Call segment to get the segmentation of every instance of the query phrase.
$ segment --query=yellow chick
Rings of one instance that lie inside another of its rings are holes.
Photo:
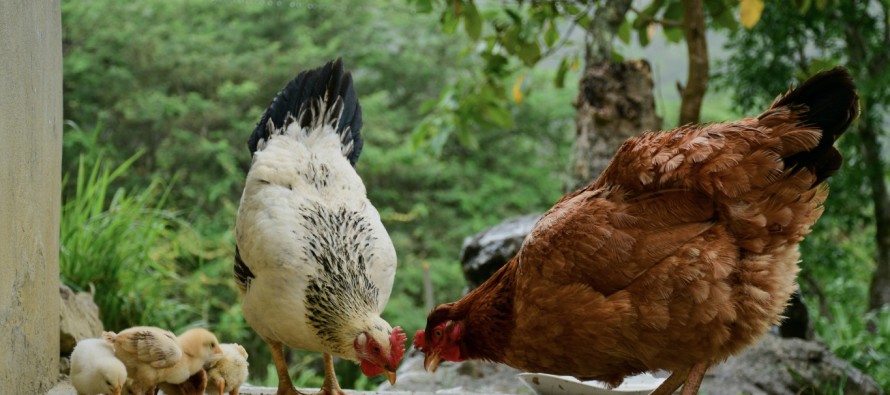
[[[129,384],[131,394],[141,395],[153,392],[157,385],[164,382],[176,384],[182,383],[203,368],[204,364],[210,362],[216,354],[222,353],[218,340],[211,332],[200,328],[193,328],[176,337],[171,332],[155,327],[133,327],[116,334],[112,332],[103,332],[103,337],[113,344],[115,356],[122,361],[127,368],[128,377],[132,380]]]
[[[113,394],[121,395],[123,387],[127,378],[127,372],[123,363],[115,357],[112,346],[101,339],[85,339],[78,342],[71,355],[71,369],[70,374],[71,382],[79,395]]]
[[[226,393],[230,395],[238,395],[240,386],[245,383],[248,373],[247,351],[240,344],[220,344],[223,351],[222,357],[211,363],[208,372],[208,385],[206,391],[209,394],[217,393],[219,395]]]

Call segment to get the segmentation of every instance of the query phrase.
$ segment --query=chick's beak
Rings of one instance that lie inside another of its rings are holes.
[[[395,385],[397,376],[396,377],[396,372],[387,370],[387,371],[384,372],[384,374],[387,378],[391,385]]]
[[[223,352],[223,351],[219,345],[217,345],[214,350],[214,353],[217,354],[222,354]]]
[[[117,388],[113,388],[113,390],[112,394],[115,395],[121,395],[122,393],[122,387],[115,387]]]
[[[435,372],[438,366],[442,360],[442,358],[437,351],[431,351],[425,355],[424,366],[425,370],[431,372]]]

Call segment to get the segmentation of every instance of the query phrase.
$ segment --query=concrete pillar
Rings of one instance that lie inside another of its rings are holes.
[[[59,249],[62,119],[62,65],[60,0],[1,0],[0,5],[0,394],[45,394],[56,382],[59,372]]]

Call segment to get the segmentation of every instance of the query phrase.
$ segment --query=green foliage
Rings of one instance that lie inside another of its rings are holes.
[[[63,171],[67,176],[64,192],[63,281],[80,290],[95,285],[106,328],[117,329],[132,325],[155,325],[178,331],[195,324],[210,327],[223,342],[237,342],[247,347],[251,362],[251,383],[269,381],[270,354],[262,341],[245,323],[231,272],[234,238],[232,229],[249,156],[244,143],[271,97],[297,72],[341,55],[353,74],[363,108],[366,147],[357,168],[395,244],[400,259],[396,285],[384,317],[412,333],[423,326],[427,312],[420,290],[425,263],[429,265],[437,303],[457,299],[466,285],[456,258],[464,238],[509,216],[544,210],[560,196],[565,161],[571,135],[572,91],[553,89],[546,73],[528,75],[521,89],[539,92],[514,108],[492,110],[487,124],[470,124],[479,151],[443,143],[435,156],[425,143],[415,148],[413,131],[421,121],[418,105],[437,99],[446,83],[477,72],[461,62],[454,37],[441,36],[436,15],[420,14],[396,0],[309,7],[234,1],[193,1],[178,4],[159,0],[128,4],[107,0],[63,2],[65,115],[72,127],[65,129]],[[322,361],[317,353],[290,353],[296,385],[319,386]],[[351,362],[337,362],[337,372],[344,387],[373,389],[383,378],[365,379]],[[93,166],[100,166],[96,178],[109,197],[103,201],[79,191],[77,179],[81,174],[88,186]],[[503,92],[478,95],[477,109],[467,108],[465,115],[505,97]],[[459,97],[478,94],[468,84],[466,90],[452,92]]]
[[[138,154],[115,167],[98,156],[91,161],[82,156],[76,172],[67,174],[76,178],[74,191],[65,201],[62,210],[60,266],[62,281],[77,290],[91,289],[95,291],[95,299],[100,308],[106,327],[116,330],[140,322],[156,322],[168,327],[180,322],[175,318],[191,308],[177,298],[169,298],[168,288],[180,282],[174,266],[164,263],[170,249],[167,242],[175,232],[176,223],[174,214],[163,209],[166,192],[160,182],[152,182],[137,194],[113,187],[112,183],[125,173],[139,156]],[[82,137],[85,133],[76,130],[68,135]],[[147,299],[145,295],[158,295]]]
[[[721,65],[716,83],[732,89],[736,104],[747,111],[765,107],[774,97],[792,83],[802,80],[816,72],[838,65],[850,68],[858,87],[863,112],[858,122],[886,122],[887,107],[890,102],[887,89],[888,73],[872,69],[876,57],[887,55],[882,31],[889,27],[880,12],[881,2],[817,2],[805,1],[794,3],[769,3],[759,23],[752,30],[739,30],[731,34],[727,47],[732,55]],[[831,191],[824,214],[802,246],[802,289],[816,322],[817,333],[840,356],[874,377],[885,391],[890,389],[890,372],[886,369],[890,354],[886,324],[890,321],[887,309],[868,313],[868,286],[874,270],[875,236],[875,215],[871,192],[866,176],[873,164],[866,163],[860,149],[862,144],[854,126],[839,143],[844,159],[842,170],[829,180]],[[851,34],[850,26],[856,24],[862,34]],[[866,329],[874,325],[874,334]]]
[[[458,299],[466,286],[456,259],[464,238],[514,215],[543,211],[562,195],[572,138],[579,55],[558,51],[570,42],[571,26],[587,28],[590,10],[571,2],[519,3],[497,8],[462,2],[382,0],[310,7],[247,1],[146,1],[130,4],[107,0],[63,2],[65,115],[71,126],[65,130],[62,242],[62,279],[77,290],[94,287],[107,329],[155,324],[176,331],[195,324],[211,327],[224,342],[241,342],[251,355],[252,384],[276,384],[267,347],[245,323],[231,273],[234,219],[249,158],[244,142],[270,99],[295,73],[341,55],[353,73],[363,109],[366,148],[357,167],[395,245],[400,260],[396,283],[384,317],[410,334],[424,325],[427,311],[420,285],[426,269],[430,271],[436,303]],[[887,384],[879,369],[889,355],[886,342],[874,342],[871,349],[865,347],[860,304],[869,268],[863,265],[873,230],[860,179],[852,177],[862,168],[845,140],[847,165],[835,180],[826,215],[804,247],[804,263],[814,274],[839,327],[820,315],[818,330],[840,352]],[[741,100],[768,100],[789,81],[781,80],[761,89],[766,77],[792,75],[783,64],[756,73],[780,58],[766,41],[750,50],[752,56],[728,71],[754,84],[728,84]],[[320,386],[321,361],[318,354],[291,352],[291,374],[298,386]],[[338,361],[337,370],[344,387],[372,389],[383,378],[365,379],[353,363]],[[721,94],[706,103],[705,120],[735,119]],[[734,22],[734,7],[718,8],[720,1],[705,2],[714,23]],[[553,54],[562,56],[554,71],[528,69]],[[619,29],[621,40],[631,40],[636,23],[627,20]],[[767,12],[758,25],[786,29]],[[887,338],[887,312],[880,312],[878,333]],[[508,88],[515,85],[525,99],[511,102]],[[837,308],[835,300],[854,300],[851,311]],[[659,19],[667,15],[669,0],[651,14]],[[850,272],[830,287],[824,282]],[[803,284],[809,300],[817,293]],[[782,32],[793,41],[796,30]]]

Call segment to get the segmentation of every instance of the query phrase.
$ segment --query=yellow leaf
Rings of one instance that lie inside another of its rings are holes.
[[[524,79],[524,75],[520,75],[514,85],[512,89],[512,98],[517,104],[521,104],[524,98],[521,88],[522,83]]]
[[[763,0],[742,0],[740,6],[740,19],[743,26],[748,29],[752,29],[758,22],[764,9],[765,5]]]

